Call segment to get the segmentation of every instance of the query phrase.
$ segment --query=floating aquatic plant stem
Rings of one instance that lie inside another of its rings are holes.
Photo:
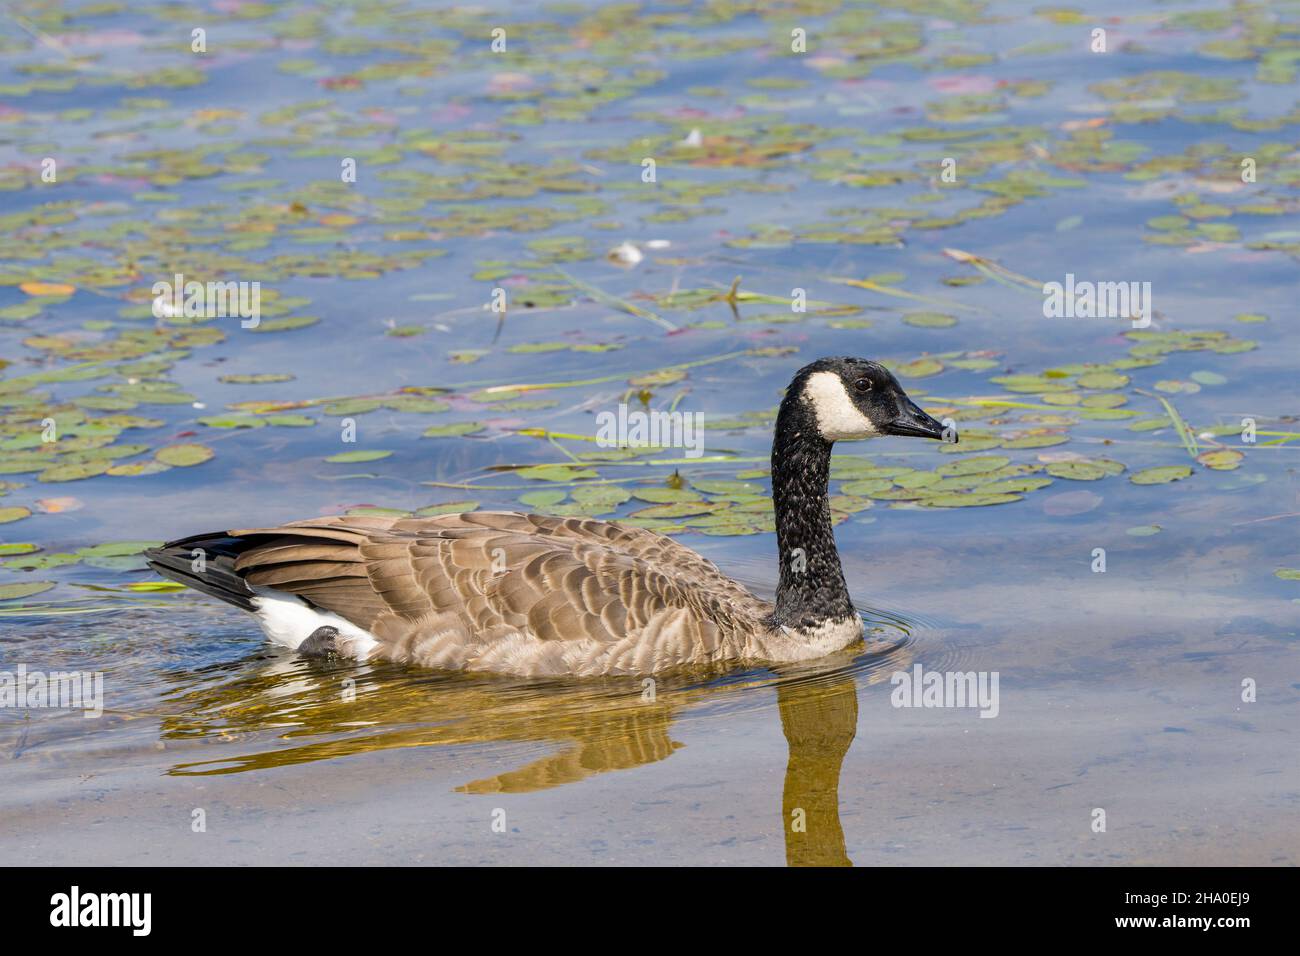
[[[653,374],[693,368],[728,360],[751,353],[751,350],[737,350],[709,358],[655,368],[647,372],[618,373],[594,378],[543,383],[524,383],[492,385],[482,389],[487,393],[494,393],[588,386],[624,380],[630,377],[644,377]],[[474,387],[473,383],[453,387],[459,389]]]
[[[879,283],[869,279],[856,279],[840,277],[823,277],[828,281],[857,288],[860,288],[886,295],[915,301],[938,307],[968,311],[981,311],[976,308],[956,301],[938,297],[920,295]]]
[[[652,312],[605,291],[572,275],[556,265],[553,270],[574,287],[598,302],[626,313],[652,322],[669,331],[675,331],[679,328],[671,322]]]
[[[57,616],[104,613],[126,610],[133,610],[145,608],[161,608],[174,607],[169,601],[123,601],[115,604],[75,607],[65,606],[77,602],[51,603],[0,607],[0,617]]]
[[[737,463],[748,464],[770,462],[770,456],[713,455],[713,456],[666,458],[636,460],[612,461],[583,459],[574,460],[584,467],[644,467],[726,463]],[[488,466],[488,470],[495,472],[513,471],[537,467],[571,467],[575,462],[531,462],[524,464],[505,464]],[[578,483],[588,484],[597,482],[584,480]]]
[[[949,258],[962,263],[971,265],[988,278],[1012,288],[1027,289],[1042,294],[1043,283],[1012,271],[989,259],[954,248],[944,248],[943,253]]]
[[[948,398],[926,395],[923,400],[928,404],[941,404],[964,405],[980,407],[995,407],[1018,408],[1036,410],[1045,410],[1060,413],[1069,406],[1057,406],[1019,401],[1010,399],[979,397],[969,397],[964,399]]]
[[[1162,396],[1140,389],[1135,389],[1136,393],[1151,397],[1156,398],[1163,406],[1174,425],[1185,448],[1194,460],[1200,451],[1195,434],[1170,401]]]

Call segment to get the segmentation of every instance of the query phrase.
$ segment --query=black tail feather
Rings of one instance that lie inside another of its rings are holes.
[[[235,538],[220,532],[193,536],[168,543],[159,548],[146,550],[144,554],[150,567],[160,575],[248,611],[257,610],[251,602],[254,593],[234,568],[234,563],[239,554],[253,543],[250,539]],[[198,561],[196,551],[202,552],[202,565]]]

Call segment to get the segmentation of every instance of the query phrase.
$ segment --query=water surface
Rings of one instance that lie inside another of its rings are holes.
[[[1176,2],[1039,8],[1014,3],[329,5],[223,1],[204,6],[28,3],[0,20],[0,669],[102,671],[105,714],[0,707],[0,859],[13,862],[135,864],[1295,864],[1296,856],[1299,591],[1295,294],[1300,222],[1295,5]],[[328,514],[506,508],[623,518],[675,535],[760,592],[776,583],[766,470],[772,414],[794,369],[826,353],[884,360],[929,411],[958,423],[960,446],[886,439],[838,448],[832,491],[846,578],[870,626],[869,641],[809,667],[672,674],[656,680],[544,681],[303,660],[267,646],[244,614],[191,592],[149,591],[139,547],[185,534]],[[596,448],[595,416],[619,405],[703,414],[706,453]],[[174,276],[262,283],[263,329],[242,329],[238,319],[152,315],[151,285]],[[1146,330],[1123,318],[1045,318],[1041,284],[1078,280],[1151,283],[1154,314]],[[897,708],[893,676],[922,671],[999,675],[997,717],[969,708]],[[635,265],[607,257],[625,241],[642,252]]]

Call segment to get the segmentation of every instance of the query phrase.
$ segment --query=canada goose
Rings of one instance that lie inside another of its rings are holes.
[[[775,603],[760,600],[700,555],[664,535],[614,522],[505,512],[477,512],[422,518],[335,516],[298,521],[276,528],[234,530],[190,536],[145,553],[156,572],[256,614],[269,639],[305,654],[386,659],[434,668],[500,672],[523,676],[649,674],[682,665],[739,661],[780,662],[811,660],[844,647],[862,635],[862,621],[850,601],[833,535],[827,492],[833,442],[888,434],[943,439],[944,427],[910,400],[889,370],[865,359],[822,358],[797,371],[777,412],[771,470],[780,573]]]

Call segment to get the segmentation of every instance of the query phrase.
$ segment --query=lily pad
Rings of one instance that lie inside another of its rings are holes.
[[[1049,447],[1069,442],[1069,437],[1065,435],[1031,435],[1003,441],[1002,447],[1006,449],[1017,449]]]
[[[943,494],[927,497],[920,502],[921,506],[930,507],[948,508],[959,507],[973,507],[1002,504],[1023,500],[1022,495],[1007,493],[997,494],[971,493],[973,494]]]
[[[526,493],[520,496],[520,502],[530,508],[536,508],[545,509],[558,504],[565,499],[566,493],[561,490],[540,490]]]
[[[111,466],[104,474],[119,477],[133,477],[154,474],[170,470],[171,466],[155,459]]]
[[[1094,371],[1079,376],[1075,381],[1082,388],[1110,390],[1126,386],[1130,380],[1128,376],[1108,371]]]
[[[946,476],[955,476],[978,475],[995,471],[1009,464],[1012,459],[1002,456],[979,456],[956,460],[942,465],[935,469],[938,474]]]
[[[762,486],[753,483],[730,480],[698,480],[692,482],[692,487],[706,494],[719,495],[755,494],[762,491]]]
[[[330,463],[358,463],[380,460],[391,456],[394,452],[386,450],[355,450],[335,454],[327,457],[323,460]]]
[[[579,466],[555,465],[545,465],[541,466],[532,466],[521,469],[516,473],[522,478],[558,482],[564,482],[587,478],[596,478],[600,476],[597,471]]]
[[[416,511],[415,515],[422,517],[430,517],[448,514],[457,514],[475,511],[481,503],[477,501],[458,501],[428,506]]]
[[[5,601],[23,598],[42,593],[55,587],[57,582],[43,581],[0,584],[0,601]]]
[[[944,366],[939,360],[931,358],[923,358],[897,366],[894,371],[900,375],[912,378],[920,378],[932,376],[943,371]]]
[[[903,322],[914,327],[925,328],[948,328],[956,325],[958,321],[955,317],[941,313],[933,312],[913,312],[903,315]]]
[[[701,500],[700,495],[692,490],[683,488],[653,487],[633,489],[632,493],[637,499],[655,504],[670,503],[684,501],[696,501]]]
[[[154,456],[156,460],[173,467],[188,467],[203,463],[214,457],[214,452],[210,447],[200,444],[186,443],[167,446],[156,451]]]
[[[1197,461],[1209,468],[1216,470],[1232,470],[1238,468],[1245,456],[1242,452],[1232,449],[1225,448],[1204,452],[1197,456]]]
[[[37,479],[42,482],[62,482],[86,479],[106,473],[111,465],[111,461],[101,460],[88,460],[90,461],[69,462],[56,465],[41,472]]]
[[[290,382],[296,379],[294,375],[286,373],[259,373],[255,374],[231,374],[220,376],[217,381],[228,384],[264,384]]]
[[[424,431],[421,437],[432,438],[446,438],[457,437],[472,434],[482,430],[485,426],[476,422],[458,422],[442,425],[432,426]]]
[[[1046,473],[1052,476],[1065,479],[1085,481],[1099,480],[1107,475],[1106,469],[1099,465],[1086,461],[1063,461],[1049,463],[1045,469]]]
[[[1139,485],[1163,484],[1187,478],[1192,474],[1192,466],[1180,465],[1174,465],[1149,468],[1137,472],[1130,476],[1130,481]]]

